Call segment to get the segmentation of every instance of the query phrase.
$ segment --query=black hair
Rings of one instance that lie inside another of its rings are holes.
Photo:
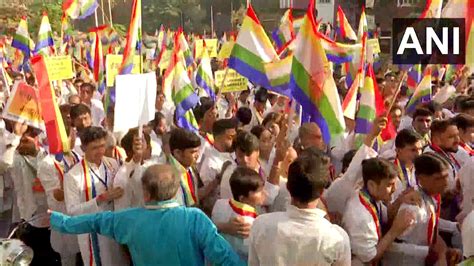
[[[223,134],[229,129],[236,129],[237,127],[237,121],[234,119],[219,119],[221,120],[217,120],[213,125],[212,132],[215,138],[215,136],[218,136]]]
[[[474,98],[471,98],[461,102],[459,105],[460,108],[458,109],[462,112],[466,112],[471,109],[474,109]]]
[[[162,119],[165,119],[165,116],[160,112],[155,112],[155,115],[153,120],[149,122],[149,123],[153,130],[156,128]]]
[[[459,128],[457,129],[463,129],[461,130],[465,131],[469,128],[474,127],[474,118],[471,116],[466,114],[462,114],[462,113],[456,116],[457,117],[452,118],[453,123]]]
[[[260,88],[255,94],[255,100],[256,102],[265,103],[268,99],[268,93],[266,89],[264,88]]]
[[[255,192],[264,187],[264,182],[260,176],[257,172],[249,168],[241,166],[238,166],[234,171],[231,176],[229,180],[230,186],[234,200],[239,201],[240,196],[248,197],[250,192]]]
[[[263,126],[267,126],[267,124],[271,122],[274,123],[278,123],[281,118],[281,115],[279,113],[275,112],[271,112],[267,114],[263,120],[262,123]]]
[[[73,120],[84,114],[89,113],[87,114],[91,115],[91,111],[89,107],[84,104],[76,104],[78,105],[74,105],[71,107],[70,114],[71,119]]]
[[[383,180],[395,178],[398,174],[395,169],[392,163],[385,159],[381,158],[370,158],[372,159],[367,159],[362,162],[362,172],[364,185],[365,187],[370,179],[378,184]]]
[[[259,141],[256,136],[248,132],[244,131],[243,131],[238,132],[238,133],[234,143],[234,150],[238,149],[248,155],[256,151],[259,151]]]
[[[184,150],[192,148],[200,147],[201,143],[200,139],[197,135],[190,131],[185,129],[180,128],[176,128],[171,131],[170,141],[169,139],[169,144],[171,152],[172,152],[177,149],[178,150]]]
[[[85,83],[81,84],[80,88],[82,89],[87,88],[89,91],[94,92],[96,88],[92,83],[83,82]]]
[[[80,83],[84,83],[84,81],[82,79],[78,78],[76,78],[73,83],[74,84]]]
[[[433,121],[430,128],[431,132],[431,136],[437,135],[441,134],[445,132],[449,126],[456,126],[456,125],[452,119],[446,119],[444,120],[437,120]]]
[[[252,113],[250,109],[247,107],[241,107],[237,110],[236,115],[236,117],[241,124],[242,122],[242,125],[248,125],[251,121],[252,117]]]
[[[415,168],[415,175],[417,176],[422,175],[426,175],[430,176],[434,174],[442,172],[444,170],[448,169],[448,162],[437,154],[430,152],[421,155],[416,158],[415,158],[414,162]]]
[[[329,162],[326,157],[318,156],[307,157],[299,157],[289,166],[287,188],[292,198],[293,198],[302,203],[307,203],[318,199],[326,186],[329,173],[328,168]]]
[[[260,139],[261,135],[266,129],[265,127],[261,125],[257,125],[252,128],[250,132],[254,135],[259,139]]]
[[[105,139],[107,136],[107,131],[100,127],[92,126],[90,127],[84,128],[80,135],[81,145],[85,146],[92,142],[102,139]]]
[[[422,139],[420,135],[416,132],[410,129],[403,129],[397,133],[397,135],[395,139],[395,147],[398,148],[403,148],[407,146],[408,145],[412,145],[421,140]]]
[[[200,100],[200,104],[196,106],[193,110],[196,119],[199,123],[204,117],[205,113],[215,106],[215,103],[211,98],[207,97],[201,97]]]
[[[348,168],[351,162],[357,151],[358,150],[351,150],[347,152],[346,152],[343,157],[342,162],[342,172],[345,172]]]
[[[127,156],[131,156],[133,153],[133,145],[134,137],[139,135],[138,134],[138,128],[131,128],[133,129],[129,129],[129,130],[121,140],[120,142],[120,146],[124,149],[127,155]],[[143,137],[144,137],[147,144],[149,147],[151,144],[151,140],[150,135],[144,132],[143,133]]]
[[[414,121],[418,116],[425,117],[433,117],[434,115],[434,113],[428,109],[424,108],[416,108],[414,112],[412,117]]]

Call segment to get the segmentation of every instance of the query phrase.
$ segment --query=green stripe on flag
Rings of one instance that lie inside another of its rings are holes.
[[[376,115],[375,111],[372,107],[364,105],[360,105],[359,107],[359,111],[358,112],[357,117],[365,119],[369,121],[373,121],[375,119]]]
[[[284,75],[286,76],[282,76],[275,79],[270,80],[270,82],[272,86],[278,86],[289,83],[290,77],[289,75]]]
[[[236,43],[233,47],[231,55],[231,57],[235,57],[244,62],[248,65],[252,67],[254,69],[262,73],[265,73],[264,68],[262,61],[260,57],[254,54],[245,48]]]
[[[176,105],[182,102],[183,101],[192,94],[194,93],[194,90],[191,84],[189,84],[182,88],[174,95],[173,100]]]

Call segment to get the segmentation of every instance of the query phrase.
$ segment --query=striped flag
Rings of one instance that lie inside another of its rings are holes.
[[[360,134],[366,134],[370,133],[374,119],[378,116],[382,115],[385,111],[383,98],[379,92],[375,76],[373,69],[372,64],[368,64],[366,73],[365,77],[364,86],[360,88],[360,96],[359,107],[358,111],[356,115],[356,120],[355,133]]]
[[[418,104],[423,103],[431,101],[432,93],[431,86],[432,86],[431,82],[432,78],[431,72],[431,68],[428,67],[425,71],[425,75],[424,75],[422,80],[418,85],[416,89],[408,102],[406,106],[406,113],[409,114],[414,112]]]
[[[102,33],[106,26],[102,26],[92,30],[94,37],[94,41],[91,47],[91,56],[93,59],[92,65],[94,78],[98,86],[98,90],[102,95],[105,90],[105,76],[104,78],[105,67],[101,37]]]
[[[292,66],[293,55],[289,55],[283,59],[275,62],[267,63],[264,65],[266,74],[269,80],[271,87],[268,88],[275,92],[286,96],[292,98],[291,94],[291,90],[289,89],[290,77],[291,70]]]
[[[317,33],[317,26],[313,16],[314,4],[314,0],[310,0],[310,4],[300,30],[295,40],[295,49],[289,86],[293,96],[301,105],[306,117],[309,117],[310,121],[316,122],[320,128],[325,142],[329,144],[329,142],[338,138],[345,132],[345,123],[338,93],[327,58],[322,45],[321,40]]]
[[[343,64],[341,63],[351,62],[357,54],[361,49],[361,43],[351,44],[347,44],[336,42],[327,38],[326,36],[318,32],[317,34],[321,36],[321,42],[326,53],[328,60],[337,64]]]
[[[421,18],[440,18],[442,9],[443,0],[427,0],[426,3],[425,9],[423,11],[420,17]]]
[[[96,10],[99,5],[98,4],[97,0],[64,0],[63,3],[63,7],[62,5],[63,12],[73,19],[83,19],[93,14]]]
[[[52,31],[46,11],[45,13],[44,11],[39,31],[38,38],[35,48],[35,54],[41,54],[49,56],[54,54],[54,44]]]
[[[195,92],[188,75],[184,64],[179,58],[175,52],[173,56],[173,61],[175,61],[175,66],[172,87],[173,88],[172,97],[174,103],[176,107],[176,111],[175,112],[177,124],[180,127],[188,129],[196,132],[197,128],[193,127],[194,123],[192,119],[193,116],[187,111],[191,111],[195,107],[199,100],[198,96]]]
[[[196,77],[195,80],[197,84],[200,88],[204,89],[208,95],[208,96],[214,100],[216,96],[214,90],[214,82],[212,69],[211,65],[211,61],[209,55],[208,50],[207,50],[205,41],[204,40],[202,52],[201,61],[197,69]]]
[[[119,71],[121,75],[130,74],[134,66],[133,59],[136,53],[136,50],[138,50],[141,56],[142,37],[142,33],[141,29],[142,25],[141,8],[141,0],[134,0],[132,6],[132,11],[130,25],[128,31],[125,49],[124,50],[121,66]],[[142,59],[140,56],[140,71],[142,71]]]
[[[357,40],[358,39],[356,34],[352,28],[345,15],[340,5],[338,7],[337,15],[338,29],[339,33],[343,39]]]
[[[368,24],[365,12],[365,7],[363,7],[359,22],[358,31],[357,36],[359,41],[362,40],[364,33],[368,33]]]
[[[28,27],[26,17],[22,17],[19,24],[16,32],[13,38],[13,40],[11,46],[19,50],[23,53],[23,65],[25,65],[29,59],[32,52],[33,52],[35,44],[34,43],[30,37],[28,31]]]
[[[276,45],[279,53],[284,50],[287,46],[295,37],[295,35],[293,27],[293,23],[292,10],[288,9],[283,16],[280,21],[280,23],[279,27],[272,32],[272,37],[275,42]]]
[[[177,32],[178,36],[179,46],[185,61],[186,65],[186,67],[190,67],[194,62],[193,54],[184,35],[184,33],[182,29],[179,29],[178,34]]]
[[[410,94],[414,92],[421,80],[423,75],[421,67],[421,64],[415,64],[408,73],[407,75],[407,79],[406,83]]]
[[[256,85],[259,85],[268,88],[271,86],[265,73],[264,63],[269,63],[276,60],[278,56],[255,13],[251,5],[250,4],[243,22],[235,44],[234,45],[229,59],[228,66],[236,70],[240,74]]]

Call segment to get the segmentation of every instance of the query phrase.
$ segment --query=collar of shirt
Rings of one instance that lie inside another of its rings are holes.
[[[289,205],[287,209],[288,216],[293,219],[299,219],[309,221],[316,221],[322,219],[326,214],[326,212],[322,210],[317,208],[307,209],[300,209],[293,205]]]

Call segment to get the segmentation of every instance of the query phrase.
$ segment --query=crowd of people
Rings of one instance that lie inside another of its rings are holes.
[[[348,119],[346,137],[336,144],[325,143],[318,123],[300,123],[300,117],[289,109],[289,99],[251,84],[245,91],[219,94],[216,100],[203,96],[193,111],[199,126],[198,133],[174,126],[174,105],[166,100],[161,87],[161,77],[157,73],[156,115],[147,125],[120,133],[113,133],[114,114],[112,105],[105,111],[95,85],[77,78],[67,83],[78,93],[59,93],[60,110],[72,150],[63,154],[48,154],[47,139],[43,131],[5,118],[1,121],[0,156],[0,173],[4,178],[6,197],[13,197],[11,224],[22,223],[24,229],[18,237],[35,251],[32,265],[104,265],[241,265],[433,265],[470,265],[474,258],[474,99],[468,83],[464,82],[456,88],[458,92],[443,104],[433,102],[420,104],[412,114],[405,114],[406,88],[402,90],[389,113],[376,118],[370,131],[359,144]],[[389,100],[401,78],[396,72],[377,73],[381,93]],[[397,130],[396,137],[381,144],[379,136],[389,120]],[[34,78],[16,74],[14,80],[34,84]],[[443,84],[435,82],[432,91],[437,91]]]

